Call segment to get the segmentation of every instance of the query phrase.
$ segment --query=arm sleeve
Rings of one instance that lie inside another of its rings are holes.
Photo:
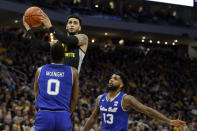
[[[50,43],[48,42],[37,39],[31,30],[28,30],[27,32],[29,36],[30,34],[31,39],[30,37],[31,41],[31,47],[33,51],[40,51],[49,52],[50,50]]]
[[[63,34],[58,31],[53,27],[53,26],[49,28],[49,32],[52,33],[53,33],[57,40],[61,41],[63,43],[68,46],[78,46],[78,43],[79,41],[77,37],[73,35],[68,36],[67,34]]]

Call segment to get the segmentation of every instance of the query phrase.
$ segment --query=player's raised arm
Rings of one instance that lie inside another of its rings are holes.
[[[73,36],[74,35],[68,36],[67,34],[63,34],[61,33],[57,30],[56,30],[54,26],[53,27],[49,18],[46,14],[43,14],[43,16],[41,20],[44,26],[48,29],[49,29],[50,33],[52,33],[56,38],[57,39],[63,43],[67,45],[78,45],[78,41],[77,37]]]
[[[79,80],[78,75],[78,70],[77,72],[76,68],[72,67],[73,79],[73,83],[72,92],[70,106],[70,111],[72,114],[76,106],[78,98],[79,89],[78,85],[79,87],[79,83],[78,80],[79,82],[78,78]]]
[[[99,114],[100,114],[99,103],[101,96],[101,95],[97,97],[96,101],[96,105],[93,112],[86,122],[84,127],[82,131],[89,131],[93,125],[97,122]]]
[[[41,68],[42,67],[38,68],[35,75],[34,88],[34,96],[36,101],[38,94],[38,90],[39,86],[38,85],[38,79],[40,74]]]
[[[87,35],[83,34],[81,34],[69,35],[65,33],[65,34],[60,33],[58,30],[56,30],[54,26],[53,27],[49,18],[46,14],[43,14],[42,20],[41,20],[44,25],[48,30],[49,28],[50,33],[54,33],[52,34],[60,41],[65,44],[69,46],[79,46],[88,45],[88,39]],[[74,30],[75,27],[78,33],[81,30],[80,20],[78,19],[71,20],[73,19],[68,19],[67,24],[67,28],[69,28],[70,30],[70,28]]]
[[[185,126],[186,123],[184,121],[178,120],[171,120],[167,118],[167,117],[155,110],[151,108],[144,105],[137,100],[132,96],[129,95],[125,95],[123,99],[123,108],[126,110],[128,110],[132,108],[139,112],[140,112],[149,116],[150,117],[160,121],[162,121],[170,125],[177,126]]]
[[[26,29],[28,34],[30,37],[31,43],[31,47],[33,51],[42,51],[49,52],[50,50],[50,43],[45,41],[40,40],[36,38],[30,27],[25,21],[24,16],[23,17],[23,24],[25,28]]]

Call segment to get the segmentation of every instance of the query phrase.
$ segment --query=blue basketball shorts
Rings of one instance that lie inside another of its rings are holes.
[[[54,111],[42,110],[38,112],[37,112],[34,125],[34,131],[72,131],[72,124],[70,118],[70,114],[71,116],[70,112],[64,111]]]

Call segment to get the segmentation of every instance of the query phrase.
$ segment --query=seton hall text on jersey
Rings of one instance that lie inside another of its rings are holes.
[[[102,106],[100,106],[100,110],[103,111],[107,112],[105,111],[112,112],[117,112],[118,110],[118,108],[116,107],[112,108],[114,107],[108,107],[108,109]]]
[[[64,77],[64,72],[54,72],[46,71],[46,76],[51,76],[60,77]]]

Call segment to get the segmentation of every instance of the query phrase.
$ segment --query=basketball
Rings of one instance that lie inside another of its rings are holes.
[[[42,24],[41,19],[42,15],[44,12],[38,7],[31,7],[27,9],[24,14],[24,18],[26,23],[31,27],[38,27]]]

